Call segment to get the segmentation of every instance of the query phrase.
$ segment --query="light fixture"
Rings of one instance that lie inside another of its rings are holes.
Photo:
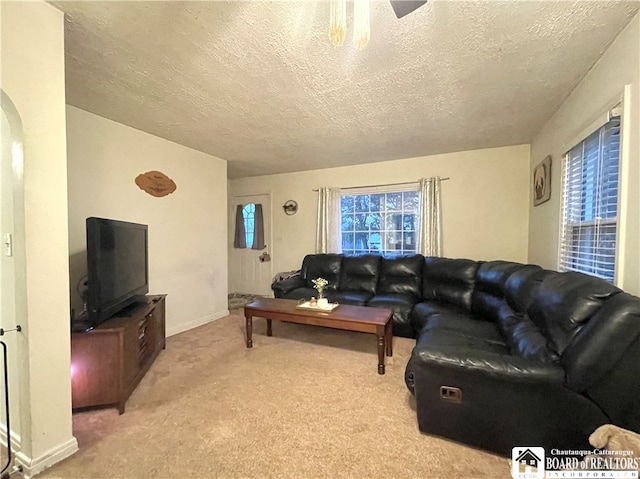
[[[370,36],[370,23],[369,0],[354,0],[354,20],[353,41],[353,45],[359,50],[363,50],[369,42]]]
[[[331,41],[334,46],[341,46],[343,45],[346,33],[346,0],[330,0],[330,28],[329,33]]]
[[[353,43],[354,47],[360,50],[364,49],[368,43],[370,38],[370,0],[354,0],[354,16]],[[330,23],[329,34],[331,41],[334,46],[342,46],[344,42],[346,34],[346,0],[330,0]]]

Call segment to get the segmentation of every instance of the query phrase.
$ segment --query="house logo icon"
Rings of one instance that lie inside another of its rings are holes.
[[[545,471],[544,467],[545,461],[545,450],[541,447],[523,447],[521,446],[512,448],[512,477],[515,479],[544,479],[545,475]]]

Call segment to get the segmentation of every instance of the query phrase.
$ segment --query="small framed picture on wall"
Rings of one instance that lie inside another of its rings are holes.
[[[551,156],[548,156],[536,166],[533,171],[533,203],[535,207],[549,200],[551,193]]]

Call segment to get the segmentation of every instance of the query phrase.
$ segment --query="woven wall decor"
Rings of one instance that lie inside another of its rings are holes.
[[[141,174],[136,177],[135,182],[143,191],[155,197],[163,197],[172,193],[176,190],[177,187],[174,181],[163,173],[158,171],[148,171],[148,172]]]

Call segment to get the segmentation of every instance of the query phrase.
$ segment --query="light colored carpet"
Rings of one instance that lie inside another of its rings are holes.
[[[386,375],[378,375],[375,336],[310,326],[273,322],[273,337],[267,337],[265,320],[254,319],[254,348],[244,348],[244,319],[237,310],[229,316],[167,339],[167,346],[128,401],[124,415],[108,409],[73,414],[73,427],[81,449],[73,456],[40,474],[39,479],[106,478],[402,478],[510,478],[509,463],[503,458],[418,432],[414,401],[404,384],[403,374],[414,340],[394,338],[394,358],[389,358]]]

